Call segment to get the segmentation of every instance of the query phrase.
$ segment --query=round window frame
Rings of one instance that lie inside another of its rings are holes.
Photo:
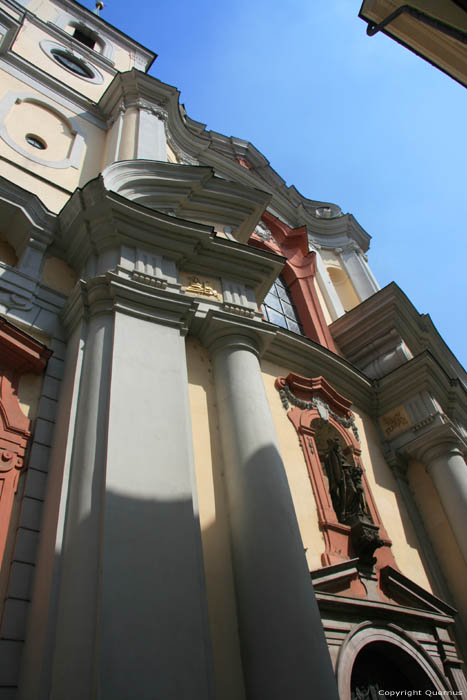
[[[51,41],[48,40],[40,42],[40,46],[43,51],[53,63],[75,77],[90,83],[97,84],[102,84],[104,81],[104,77],[100,71],[80,54],[64,45]],[[55,57],[54,52],[69,55],[72,60],[82,65],[84,69],[92,73],[92,77],[88,77],[76,72],[62,63]]]
[[[27,144],[41,151],[47,149],[48,145],[46,141],[41,137],[36,134],[30,133],[26,133],[24,138]],[[39,145],[38,146],[31,142],[32,140],[36,141]]]

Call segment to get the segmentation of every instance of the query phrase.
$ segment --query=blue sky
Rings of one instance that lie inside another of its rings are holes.
[[[275,170],[307,197],[338,203],[344,212],[351,212],[372,238],[368,260],[381,286],[395,280],[421,313],[429,313],[442,336],[463,365],[467,366],[466,184],[467,180],[466,91],[462,86],[384,35],[366,36],[366,24],[357,17],[361,0],[268,0],[193,1],[143,0],[131,4],[122,0],[108,0],[101,16],[160,55],[149,73],[178,88],[189,115],[216,131],[250,140],[268,159]]]

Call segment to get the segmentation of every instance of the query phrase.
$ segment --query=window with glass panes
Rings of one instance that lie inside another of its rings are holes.
[[[281,277],[279,277],[271,288],[266,297],[262,306],[262,310],[267,320],[280,326],[303,335],[303,329],[301,324],[294,304],[287,288]]]

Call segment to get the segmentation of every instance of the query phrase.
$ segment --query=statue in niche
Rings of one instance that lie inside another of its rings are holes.
[[[324,465],[329,482],[329,489],[333,506],[340,523],[351,525],[362,520],[371,521],[366,502],[362,478],[363,473],[361,468],[353,464],[345,457],[338,439],[327,439],[328,447],[325,458]]]

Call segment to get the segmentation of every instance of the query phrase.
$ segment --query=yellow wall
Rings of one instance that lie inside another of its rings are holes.
[[[383,523],[393,544],[392,549],[397,564],[403,573],[428,591],[432,591],[419,551],[419,543],[398,489],[395,479],[381,452],[378,434],[371,418],[353,408],[361,442],[362,460],[370,487]],[[307,559],[311,570],[322,567],[321,555],[324,551],[324,540],[318,524],[317,509],[305,462],[297,434],[282,405],[278,391],[274,387],[275,379],[279,376],[286,376],[290,371],[268,362],[262,362],[263,378],[278,437],[280,450],[285,462],[285,466],[304,546],[307,550]],[[326,377],[331,384],[332,377]]]
[[[224,486],[223,468],[211,365],[209,355],[197,339],[189,337],[186,344],[189,391],[198,497],[207,593],[217,695],[224,700],[241,700],[245,698],[237,625],[237,618],[230,547],[228,517]]]
[[[279,394],[274,385],[277,376],[288,376],[289,370],[263,360],[262,365],[263,379],[278,439],[279,448],[285,464],[286,472],[297,517],[298,523],[310,570],[318,569],[322,566],[321,555],[324,551],[324,539],[318,524],[317,508],[311,484],[297,434],[282,405]]]
[[[38,406],[40,398],[43,377],[42,375],[28,374],[23,374],[20,379],[18,389],[18,399],[22,412],[33,421],[37,417]]]
[[[64,12],[64,8],[55,4],[49,0],[32,0],[27,7],[29,11],[45,22],[54,22],[58,14]],[[134,55],[130,52],[122,47],[118,41],[111,41],[114,48],[113,59],[116,69],[120,71],[126,71],[131,69],[134,65]],[[90,4],[88,9],[93,9]],[[68,28],[65,28],[65,31],[69,32]]]
[[[331,316],[326,303],[320,289],[318,282],[315,280],[314,282],[315,288],[320,306],[323,312],[326,323],[329,325],[331,324],[333,320]]]
[[[458,610],[461,617],[467,620],[467,566],[460,551],[446,515],[431,478],[422,463],[411,461],[408,471],[409,483],[414,499],[422,517],[428,534],[430,538]]]
[[[53,256],[52,256],[45,259],[42,274],[42,281],[50,287],[64,294],[70,294],[76,283],[76,274],[65,261]]]
[[[71,139],[67,120],[75,118],[85,141],[80,168],[67,167],[59,169],[35,162],[19,153],[0,138],[0,155],[21,167],[19,169],[0,161],[1,174],[20,186],[35,193],[49,209],[55,212],[60,210],[70,196],[34,177],[34,173],[54,185],[67,189],[70,194],[78,186],[86,183],[100,172],[106,133],[88,121],[76,116],[69,110],[54,102],[54,106],[64,119],[45,106],[27,103],[14,104],[5,119],[5,125],[11,138],[22,148],[35,156],[53,161],[67,157]],[[15,78],[5,74],[0,87],[0,100],[9,93],[34,97],[40,100],[41,94]],[[24,137],[28,133],[33,133],[45,141],[49,147],[45,150],[39,150],[27,144]]]
[[[328,273],[338,296],[343,306],[345,311],[349,311],[361,302],[360,301],[350,280],[339,256],[331,250],[323,249],[320,252]]]
[[[5,263],[13,267],[17,265],[18,259],[14,249],[4,236],[0,232],[0,261]]]
[[[359,432],[361,443],[363,465],[365,469],[368,482],[373,494],[381,519],[392,542],[392,551],[396,562],[402,573],[426,590],[432,593],[432,588],[422,559],[419,553],[420,545],[394,476],[382,453],[377,429],[370,417],[352,407]]]
[[[100,65],[95,66],[103,76],[103,82],[99,85],[76,76],[71,72],[63,68],[45,53],[40,46],[40,41],[49,40],[59,44],[62,43],[55,36],[47,33],[41,28],[31,23],[26,20],[21,28],[13,45],[13,51],[23,57],[36,66],[76,91],[97,102],[111,81],[113,76],[111,72]],[[92,61],[83,55],[86,61],[93,65]]]

